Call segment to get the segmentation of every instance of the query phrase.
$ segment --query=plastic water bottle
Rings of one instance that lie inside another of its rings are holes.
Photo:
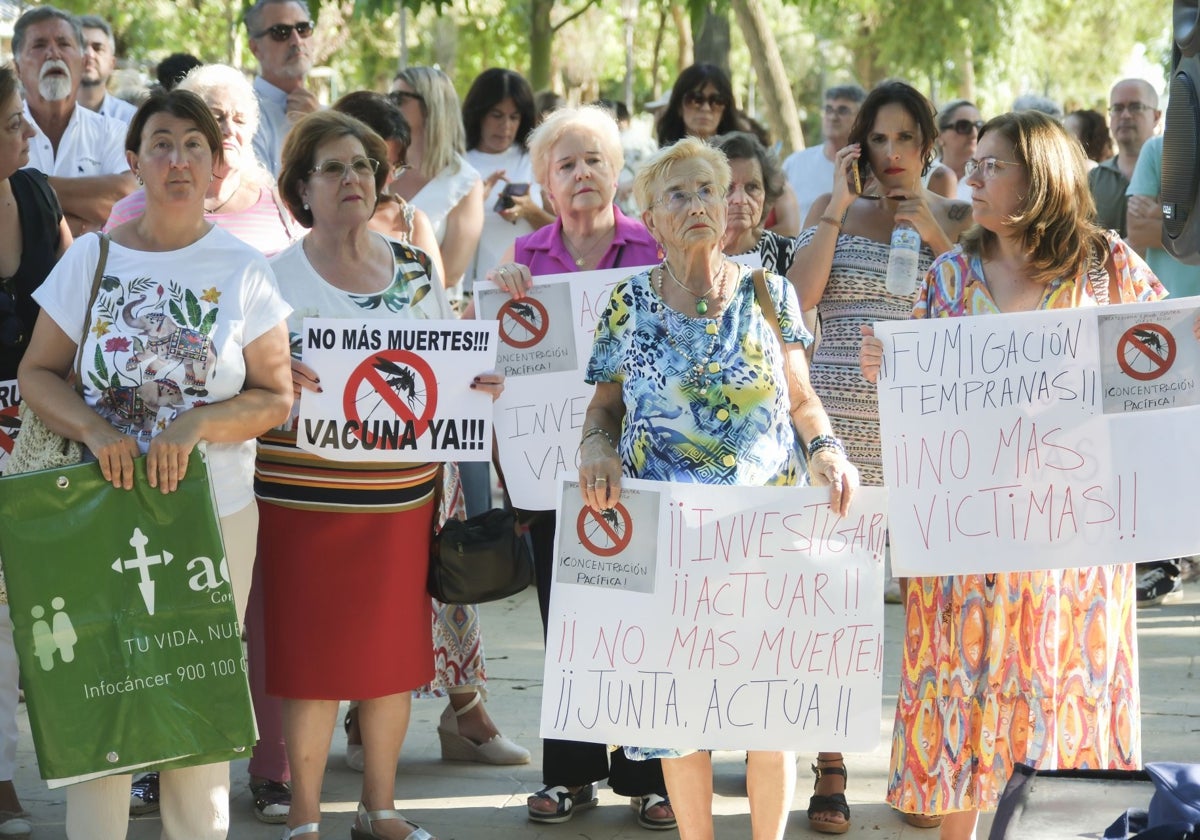
[[[921,241],[921,237],[912,225],[905,221],[901,221],[896,224],[892,234],[886,278],[886,288],[889,293],[906,297],[914,294],[918,280],[918,259]]]

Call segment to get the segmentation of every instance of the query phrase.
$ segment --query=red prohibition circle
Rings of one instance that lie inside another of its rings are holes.
[[[536,298],[526,297],[519,300],[508,300],[500,308],[497,314],[499,325],[499,337],[505,344],[518,349],[526,349],[539,343],[547,334],[549,327],[549,317],[545,306]],[[530,338],[517,338],[512,334],[517,328],[529,332]]]
[[[0,409],[0,417],[7,418],[6,420],[0,420],[0,450],[11,455],[14,444],[14,436],[19,430],[20,425],[18,420],[19,404]]]
[[[357,424],[356,437],[363,439],[362,422],[358,406],[358,395],[363,383],[369,385],[400,420],[413,423],[414,434],[418,438],[425,434],[437,408],[437,383],[432,369],[424,359],[406,350],[396,349],[375,352],[358,365],[348,377],[343,396],[343,410],[347,420]],[[417,385],[423,385],[426,392],[424,410],[418,415],[400,392],[410,383],[414,392]],[[390,443],[377,448],[396,448]],[[389,367],[398,368],[400,372],[388,372]],[[409,383],[406,374],[412,377]]]
[[[587,506],[582,507],[577,518],[577,534],[584,548],[598,556],[607,557],[621,553],[630,543],[633,532],[633,524],[632,517],[624,506],[619,503],[606,512],[598,512]],[[610,545],[596,545],[588,531],[588,524],[598,525],[602,534],[610,540]],[[617,521],[617,525],[610,521],[604,514],[611,514]]]
[[[1158,378],[1168,372],[1176,358],[1177,344],[1171,331],[1161,325],[1152,323],[1141,323],[1129,328],[1119,339],[1117,349],[1117,360],[1122,371],[1132,378],[1141,381],[1150,381]],[[1134,362],[1143,358],[1149,365],[1144,371],[1134,367]]]

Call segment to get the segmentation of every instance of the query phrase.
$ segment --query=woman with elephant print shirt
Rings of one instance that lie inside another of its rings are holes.
[[[176,488],[195,446],[204,440],[239,619],[246,603],[257,538],[258,516],[252,486],[256,436],[286,420],[291,406],[290,364],[285,319],[291,310],[278,293],[271,270],[262,254],[204,219],[204,195],[222,155],[221,131],[204,101],[188,91],[152,94],[131,121],[127,142],[128,164],[147,192],[145,213],[115,228],[88,321],[87,304],[101,251],[100,238],[85,236],[70,248],[34,296],[43,309],[18,374],[24,398],[50,428],[85,445],[113,486],[132,489],[135,479],[133,458],[145,452],[147,483],[167,494]],[[228,762],[162,771],[161,809],[165,836],[218,840],[228,833]],[[72,840],[126,836],[131,776],[117,774],[68,787],[66,830]],[[82,397],[67,383],[79,344],[82,350]]]

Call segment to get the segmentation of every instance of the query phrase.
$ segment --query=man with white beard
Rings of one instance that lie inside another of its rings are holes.
[[[52,6],[38,6],[24,13],[15,23],[12,42],[14,61],[26,98],[26,116],[37,133],[30,141],[30,166],[47,174],[74,235],[101,228],[116,201],[133,191],[136,186],[124,153],[125,124],[77,105],[76,95],[82,74],[84,42],[79,20]]]

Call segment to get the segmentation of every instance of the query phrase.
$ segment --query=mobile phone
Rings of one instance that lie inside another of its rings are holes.
[[[861,195],[862,191],[862,179],[860,171],[860,161],[855,161],[852,167],[853,186],[855,195]]]
[[[518,183],[508,182],[505,186],[499,196],[493,208],[496,213],[514,207],[513,197],[528,195],[530,188],[530,183]]]

